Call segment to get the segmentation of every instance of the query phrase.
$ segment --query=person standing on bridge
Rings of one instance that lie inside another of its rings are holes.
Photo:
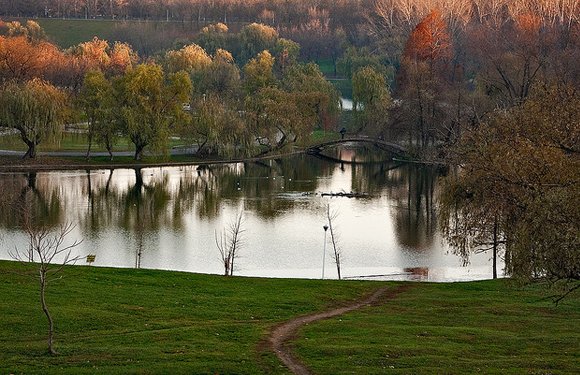
[[[346,129],[345,127],[341,127],[343,128],[339,131],[341,135],[341,139],[343,140],[346,133]]]

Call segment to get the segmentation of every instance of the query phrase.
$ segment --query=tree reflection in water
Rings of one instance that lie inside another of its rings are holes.
[[[437,190],[437,179],[439,172],[436,168],[391,162],[383,163],[345,164],[342,170],[340,164],[303,155],[294,157],[242,163],[176,167],[66,172],[44,172],[25,174],[5,174],[0,176],[0,188],[6,192],[0,209],[0,234],[21,227],[23,214],[13,208],[25,203],[33,207],[35,219],[54,226],[66,220],[75,222],[88,252],[97,252],[97,260],[107,257],[107,265],[140,266],[200,270],[194,262],[216,265],[201,270],[220,272],[213,232],[231,220],[231,215],[241,208],[247,217],[248,246],[239,265],[258,269],[264,261],[273,269],[316,267],[313,263],[321,241],[324,210],[329,200],[319,195],[331,189],[367,193],[372,197],[365,200],[340,198],[345,210],[341,214],[345,252],[345,267],[368,264],[400,267],[400,273],[406,268],[430,266],[407,259],[423,259],[440,248],[433,197]],[[377,227],[370,235],[364,235],[350,224],[360,225]],[[374,215],[366,225],[365,215]],[[0,257],[7,258],[2,251]]]
[[[5,228],[14,229],[21,228],[26,223],[36,227],[43,225],[47,228],[52,228],[58,226],[62,221],[63,210],[62,209],[62,203],[63,199],[61,190],[56,188],[51,188],[50,178],[44,178],[38,179],[38,173],[34,172],[23,174],[6,175],[0,178],[0,190],[2,193],[2,198],[0,201],[0,225]]]

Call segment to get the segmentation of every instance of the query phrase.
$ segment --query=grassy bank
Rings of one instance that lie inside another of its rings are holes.
[[[64,373],[74,374],[100,372],[108,374],[145,373],[219,373],[223,374],[273,372],[278,373],[278,364],[273,355],[260,353],[257,345],[272,325],[296,315],[322,309],[353,298],[374,288],[372,283],[353,282],[346,283],[293,280],[243,279],[158,271],[78,267],[66,268],[63,278],[50,284],[47,298],[56,322],[56,346],[61,355],[54,357],[45,355],[45,319],[39,307],[37,288],[32,279],[18,274],[32,271],[10,262],[0,262],[0,292],[3,301],[0,305],[0,373]]]
[[[38,152],[53,151],[72,151],[85,152],[88,148],[88,142],[87,135],[82,133],[63,132],[57,140],[47,141],[38,145]],[[27,147],[21,139],[19,135],[14,134],[0,136],[0,149],[9,150],[26,151]],[[118,137],[113,144],[113,149],[115,152],[120,151],[134,151],[134,146],[128,137]],[[184,146],[185,142],[175,137],[171,137],[168,142],[168,147]],[[106,152],[106,148],[97,142],[93,142],[91,149],[94,152]]]
[[[141,161],[135,161],[133,155],[134,147],[126,137],[119,137],[114,146],[114,157],[111,161],[108,155],[94,155],[98,152],[102,153],[106,151],[100,144],[93,144],[91,157],[87,160],[85,156],[88,142],[85,134],[69,133],[64,133],[58,142],[46,143],[38,146],[39,157],[32,159],[21,159],[26,149],[24,143],[14,134],[0,136],[0,150],[16,151],[22,153],[18,155],[0,155],[0,170],[6,171],[68,169],[128,168],[155,166],[195,164],[231,163],[261,159],[276,158],[301,152],[310,145],[333,140],[339,139],[339,132],[332,131],[315,130],[305,139],[300,142],[287,144],[283,148],[264,154],[258,149],[254,150],[254,155],[239,155],[230,157],[217,155],[177,154],[172,155],[169,149],[166,155],[149,153],[150,149],[147,149]],[[189,147],[192,141],[181,140],[177,137],[172,137],[169,142],[170,149]]]
[[[577,293],[558,307],[544,297],[548,291],[542,287],[534,286],[519,288],[504,280],[453,284],[421,284],[398,296],[396,300],[386,302],[380,306],[355,312],[347,316],[308,326],[301,334],[296,350],[315,373],[337,374],[346,372],[371,374],[388,373],[401,374],[578,374],[580,370],[580,299]]]
[[[20,275],[34,271],[15,263],[0,261],[0,373],[190,373],[250,374],[257,373],[286,373],[273,355],[264,350],[260,343],[272,326],[291,317],[343,304],[378,287],[379,283],[235,278],[160,271],[82,267],[66,268],[62,278],[49,285],[48,301],[56,321],[58,357],[45,356],[45,320],[39,307],[37,287],[32,278]],[[478,367],[483,373],[574,373],[579,369],[578,328],[580,320],[580,300],[574,296],[558,306],[541,299],[545,290],[538,288],[518,288],[505,280],[462,284],[418,284],[392,301],[324,322],[312,324],[302,331],[296,349],[315,373],[327,374],[350,373],[383,373],[392,366],[401,373],[474,373]]]

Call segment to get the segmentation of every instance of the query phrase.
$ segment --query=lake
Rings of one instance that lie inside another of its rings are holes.
[[[325,278],[337,278],[330,236],[326,236],[326,251],[324,256],[326,213],[328,207],[336,216],[333,223],[342,257],[342,274],[344,278],[392,280],[459,281],[491,278],[491,260],[488,254],[474,255],[467,266],[445,242],[438,229],[435,200],[438,192],[440,171],[435,167],[381,161],[381,157],[346,146],[333,151],[332,157],[346,161],[341,163],[305,155],[247,163],[154,168],[0,174],[0,186],[5,204],[0,205],[0,259],[11,259],[10,251],[15,248],[26,249],[27,237],[20,228],[25,217],[54,228],[63,223],[71,222],[76,225],[69,238],[84,240],[74,251],[78,255],[96,254],[94,266],[135,267],[221,274],[223,268],[215,237],[232,223],[239,211],[243,214],[243,241],[234,275],[264,277],[321,278],[324,257]],[[353,198],[326,195],[352,192],[361,193],[363,197]],[[21,208],[27,205],[34,208],[29,211]],[[76,264],[86,264],[84,258]]]

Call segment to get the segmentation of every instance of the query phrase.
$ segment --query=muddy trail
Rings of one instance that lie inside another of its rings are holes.
[[[378,290],[372,294],[350,304],[342,307],[320,312],[298,317],[281,324],[274,328],[268,339],[269,347],[291,372],[300,375],[306,375],[311,374],[307,367],[294,356],[291,349],[290,342],[295,339],[298,331],[301,327],[310,323],[338,316],[367,306],[379,304],[386,301],[394,299],[400,294],[410,288],[413,284],[406,284],[396,287],[385,287]]]

